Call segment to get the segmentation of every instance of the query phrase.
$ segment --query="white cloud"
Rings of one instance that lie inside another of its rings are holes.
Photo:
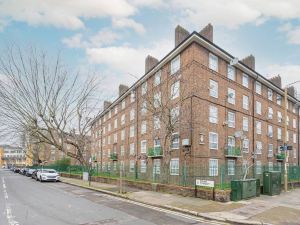
[[[64,43],[67,47],[72,48],[82,48],[99,47],[111,44],[117,40],[120,39],[121,35],[108,29],[102,29],[95,34],[91,36],[88,38],[84,39],[82,33],[78,33],[70,37],[62,39],[62,43]]]
[[[133,19],[125,18],[113,18],[112,23],[114,27],[121,28],[131,28],[137,32],[137,33],[141,34],[145,33],[145,29],[143,25],[134,21]]]
[[[279,31],[285,34],[287,38],[287,42],[291,44],[293,44],[300,45],[300,26],[294,26],[290,23],[286,23],[282,25],[278,28],[278,32]]]
[[[132,74],[139,77],[144,74],[144,65],[146,56],[149,54],[159,59],[169,52],[173,47],[173,42],[168,40],[162,40],[153,44],[146,48],[140,47],[135,48],[127,46],[112,46],[100,48],[87,48],[86,53],[89,60],[92,63],[105,65],[121,74]]]
[[[48,25],[70,29],[77,29],[85,27],[84,19],[97,18],[126,18],[135,14],[137,10],[134,6],[130,5],[126,0],[84,0],[86,1],[78,0],[42,0],[44,1],[36,0],[24,0],[21,2],[18,0],[1,0],[0,5],[0,19],[19,21],[24,22],[30,25]]]
[[[197,0],[199,1],[191,0],[174,0],[169,2],[173,9],[180,12],[181,17],[175,14],[176,18],[184,18],[180,21],[187,25],[192,24],[192,25],[201,26],[205,25],[210,22],[216,25],[224,26],[228,28],[236,28],[247,23],[252,23],[258,25],[262,24],[270,18],[276,18],[281,20],[298,19],[300,18],[300,1],[292,0],[274,0],[270,1],[252,0],[234,0],[230,1],[226,0]]]

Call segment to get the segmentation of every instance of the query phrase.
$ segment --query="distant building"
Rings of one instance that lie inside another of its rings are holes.
[[[1,145],[0,148],[1,148],[3,152],[3,156],[1,156],[2,161],[3,165],[8,167],[13,166],[25,166],[26,164],[26,153],[24,149],[24,148],[16,146],[5,145]]]

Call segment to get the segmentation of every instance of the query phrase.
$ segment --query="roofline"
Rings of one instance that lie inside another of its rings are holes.
[[[215,54],[220,55],[228,61],[234,59],[235,57],[220,47],[203,36],[194,30],[190,35],[185,38],[181,43],[172,50],[164,57],[150,70],[135,82],[133,84],[129,89],[116,99],[112,103],[108,108],[103,110],[93,121],[92,124],[100,117],[107,112],[126,97],[128,93],[132,91],[141,83],[160,68],[164,64],[168,62],[171,59],[177,56],[177,54],[190,45],[190,44],[195,42],[203,46]],[[277,86],[256,71],[249,67],[241,61],[239,61],[235,66],[248,75],[270,87],[274,89],[279,93],[283,95],[285,90]],[[300,103],[296,98],[288,94],[288,99],[296,103]]]

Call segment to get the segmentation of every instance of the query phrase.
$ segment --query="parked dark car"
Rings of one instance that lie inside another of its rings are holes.
[[[37,175],[38,169],[34,171],[33,172],[31,176],[32,179],[36,179],[37,181]]]
[[[24,168],[22,172],[22,175],[26,175],[26,174],[29,169],[30,168]]]
[[[14,172],[17,173],[21,172],[20,171],[20,169],[18,168],[14,168]]]
[[[33,172],[37,171],[35,170],[37,169],[28,169],[26,173],[26,176],[31,177],[32,177]]]

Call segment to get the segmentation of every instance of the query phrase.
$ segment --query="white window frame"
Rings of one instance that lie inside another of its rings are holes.
[[[243,117],[243,131],[247,131],[248,133],[249,129],[249,118],[247,117]]]
[[[228,103],[235,105],[236,99],[236,93],[234,89],[230,88],[228,88],[228,93],[227,91],[228,95],[227,93],[227,99]]]
[[[178,176],[179,174],[179,158],[174,158],[170,160],[170,175],[173,175]]]
[[[218,98],[218,82],[215,81],[210,79],[209,88],[209,94],[211,97]]]
[[[218,122],[218,108],[215,106],[210,105],[209,108],[209,122],[215,124],[219,123]]]
[[[262,125],[261,121],[257,121],[255,122],[256,126],[256,134],[260,134],[258,135],[262,134]]]
[[[209,176],[218,176],[218,159],[209,159]]]
[[[261,95],[262,91],[262,84],[260,82],[256,81],[255,84],[255,92],[260,95]]]
[[[235,67],[229,64],[227,64],[227,78],[231,80],[235,81],[236,77],[235,79],[236,73]]]
[[[273,99],[273,90],[269,88],[268,89],[268,100],[272,101]]]
[[[141,142],[141,146],[140,153],[145,154],[147,153],[147,140],[142,140]]]
[[[249,88],[249,76],[248,75],[243,73],[242,78],[242,85],[247,88]]]
[[[218,72],[218,57],[215,55],[211,53],[209,53],[209,68],[217,72]]]
[[[227,119],[228,125],[228,127],[233,128],[235,128],[235,120],[236,122],[235,113],[234,112],[230,112],[229,110]]]
[[[141,122],[141,134],[146,134],[147,132],[147,121],[145,120]]]
[[[161,82],[161,70],[159,70],[155,73],[154,80],[154,86],[158,86]]]
[[[228,175],[231,176],[235,175],[235,160],[228,160],[227,163],[227,167]]]
[[[171,149],[179,149],[180,141],[179,134],[178,132],[174,132],[173,134],[172,132],[171,141]],[[175,137],[177,138],[174,138]]]
[[[213,132],[209,132],[209,149],[216,150],[218,150],[218,133]]]
[[[179,97],[180,95],[180,81],[178,80],[171,85],[171,90],[170,94],[171,93],[170,95],[171,99],[175,99]]]
[[[262,106],[261,102],[257,101],[256,100],[256,105],[255,110],[256,108],[256,114],[261,115],[262,113]]]
[[[248,110],[249,110],[249,96],[243,95],[243,109]]]
[[[262,153],[262,142],[260,141],[256,141],[256,148],[255,153],[261,155]]]
[[[176,56],[171,62],[171,75],[172,75],[179,71],[180,69],[180,55]]]

